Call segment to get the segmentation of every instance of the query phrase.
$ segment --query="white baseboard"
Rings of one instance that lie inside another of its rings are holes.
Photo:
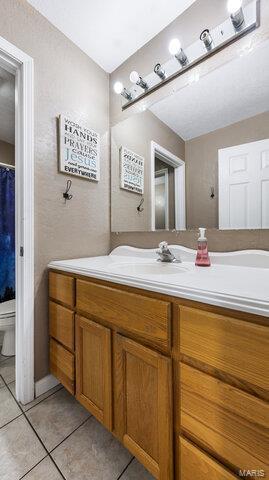
[[[48,375],[39,380],[40,381],[35,382],[35,397],[39,397],[41,395],[54,387],[60,383],[53,375],[49,374]]]

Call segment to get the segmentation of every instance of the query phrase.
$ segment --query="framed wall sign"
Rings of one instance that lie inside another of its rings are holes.
[[[144,157],[141,156],[133,152],[127,148],[122,146],[120,149],[120,187],[135,193],[142,194],[144,193]]]
[[[66,173],[90,180],[98,181],[100,178],[100,135],[91,129],[71,120],[64,115],[59,115],[59,121],[60,149],[59,168],[60,172]]]

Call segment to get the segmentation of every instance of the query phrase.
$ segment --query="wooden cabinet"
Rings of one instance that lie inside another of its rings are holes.
[[[108,329],[94,322],[76,315],[76,398],[101,422],[109,429],[112,430],[112,369],[111,346],[111,331]]]
[[[143,291],[83,277],[52,271],[50,275],[50,359],[51,373],[101,422],[116,436],[157,480],[232,480],[240,477],[240,470],[252,478],[269,477],[269,405],[269,330],[268,319],[241,312],[236,312],[147,291]]]
[[[50,340],[50,369],[51,373],[55,376],[70,393],[74,394],[75,390],[74,388],[75,384],[75,364],[74,355],[68,351],[52,338]]]
[[[198,444],[210,451],[216,458],[224,460],[228,465],[232,465],[235,470],[269,470],[269,407],[268,403],[187,365],[182,363],[180,372],[181,386],[181,428],[184,434],[195,440]]]
[[[60,273],[53,272],[49,272],[49,297],[70,307],[73,308],[75,304],[75,279],[70,276],[65,275]]]
[[[158,480],[169,480],[173,478],[172,419],[171,365],[171,360],[154,351],[139,344],[129,339],[117,334],[115,338],[114,379],[115,377],[114,390],[115,428],[116,433],[125,445],[146,467]]]
[[[269,330],[268,326],[259,325],[226,316],[191,308],[182,307],[180,310],[180,352],[185,355],[207,365],[219,370],[230,377],[235,377],[243,388],[246,383],[252,390],[256,387],[268,393],[269,387]]]
[[[180,446],[180,457],[179,462],[181,466],[181,480],[192,480],[196,479],[203,480],[235,480],[239,477],[233,474],[229,470],[224,468],[221,464],[213,460],[213,458],[206,454],[201,450],[185,439],[183,438],[179,438]]]
[[[88,281],[77,280],[77,309],[81,311],[113,324],[113,325],[133,334],[141,338],[165,351],[169,351],[171,342],[170,328],[171,314],[171,305],[169,302],[115,289],[107,286],[98,285]]]
[[[55,339],[69,350],[74,351],[75,346],[74,343],[74,313],[73,311],[54,302],[50,300],[49,305],[49,335]]]

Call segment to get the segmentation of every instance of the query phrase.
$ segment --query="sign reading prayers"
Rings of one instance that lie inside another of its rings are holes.
[[[140,194],[144,194],[144,158],[141,156],[124,147],[120,147],[120,184],[121,188]]]
[[[100,178],[100,135],[91,129],[85,127],[69,119],[65,115],[60,115],[60,172],[75,175],[90,180],[98,181]]]

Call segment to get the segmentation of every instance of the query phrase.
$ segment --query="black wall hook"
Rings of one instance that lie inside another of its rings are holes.
[[[140,212],[144,211],[144,207],[143,209],[142,206],[144,202],[144,198],[141,198],[141,200],[138,206],[137,207],[137,211]]]
[[[211,191],[210,197],[213,199],[215,196],[215,192],[214,187],[211,187],[210,191]]]
[[[71,200],[73,197],[73,195],[71,194],[69,194],[69,190],[70,190],[72,185],[72,181],[69,179],[68,181],[67,179],[66,189],[64,193],[63,192],[63,197],[65,200],[65,204],[67,200]]]

